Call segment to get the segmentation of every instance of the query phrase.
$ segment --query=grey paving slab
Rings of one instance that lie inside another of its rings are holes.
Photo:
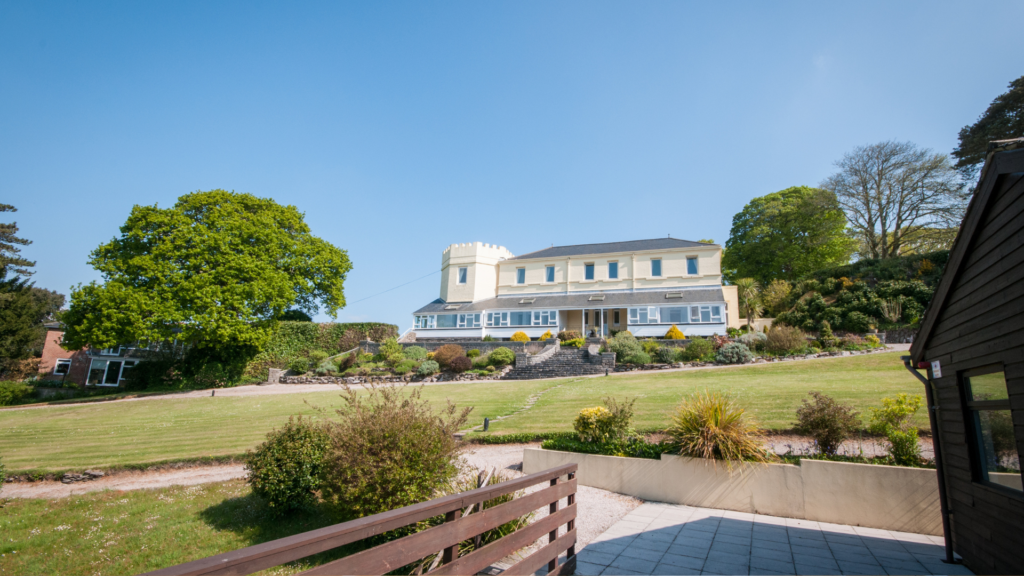
[[[911,574],[915,575],[946,574],[968,576],[972,573],[962,566],[943,564],[944,550],[939,537],[726,511],[648,503],[639,507],[580,551],[577,573],[586,576],[625,574],[762,574],[766,576],[778,574]]]

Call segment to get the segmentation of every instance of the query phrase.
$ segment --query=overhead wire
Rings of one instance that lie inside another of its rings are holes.
[[[431,276],[440,272],[440,270],[437,270],[426,275],[394,287],[377,293],[372,295],[350,303],[346,303],[346,307],[350,306],[355,304],[400,288]]]

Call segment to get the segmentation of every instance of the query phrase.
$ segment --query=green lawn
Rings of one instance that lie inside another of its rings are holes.
[[[792,428],[796,409],[809,390],[818,390],[855,405],[867,417],[867,407],[880,405],[880,398],[902,392],[924,394],[923,386],[903,368],[897,352],[836,359],[666,373],[637,373],[587,379],[537,382],[493,381],[424,387],[423,397],[439,402],[450,397],[459,406],[474,406],[471,424],[516,411],[531,394],[551,388],[531,410],[491,425],[491,433],[568,431],[578,409],[599,405],[605,396],[637,396],[635,427],[645,429],[665,427],[680,399],[693,391],[707,389],[729,392],[767,428],[781,430]],[[64,470],[212,456],[239,454],[261,441],[266,433],[293,414],[313,414],[310,404],[329,408],[339,404],[338,391],[236,398],[227,397],[145,400],[36,409],[0,411],[0,456],[10,472],[33,469]],[[927,417],[923,410],[918,415],[918,426],[927,427]]]
[[[866,425],[869,415],[868,406],[880,407],[882,397],[904,392],[924,395],[924,386],[903,368],[899,353],[875,354],[825,360],[769,364],[732,368],[660,373],[654,372],[631,373],[603,378],[584,379],[564,385],[548,393],[529,411],[494,424],[491,433],[570,431],[573,418],[581,408],[602,405],[601,399],[608,396],[636,396],[634,425],[640,429],[664,428],[670,423],[672,413],[683,396],[704,389],[728,392],[766,428],[777,430],[791,429],[795,421],[795,412],[809,391],[816,390],[852,404],[861,412]],[[917,416],[917,424],[927,429],[927,415],[922,409]]]
[[[9,472],[33,469],[55,470],[76,469],[199,457],[239,454],[259,443],[268,431],[285,422],[290,414],[314,414],[313,406],[331,408],[341,404],[339,389],[332,391],[246,397],[214,397],[128,401],[33,409],[0,411],[0,455]],[[423,398],[443,404],[447,397],[460,406],[475,406],[470,416],[472,424],[482,423],[483,419],[508,414],[523,406],[530,395],[552,386],[553,382],[482,381],[471,383],[423,387]]]
[[[0,511],[0,575],[95,574],[134,574],[166,567],[337,523],[319,510],[297,511],[280,518],[271,517],[240,480],[194,486],[125,492],[105,491],[55,500],[9,500]],[[275,574],[293,574],[352,551],[338,550],[268,571]]]

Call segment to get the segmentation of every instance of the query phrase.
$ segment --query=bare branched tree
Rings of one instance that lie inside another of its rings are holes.
[[[820,186],[834,192],[847,216],[851,230],[863,244],[863,256],[873,258],[890,258],[899,256],[906,241],[927,228],[958,228],[968,199],[961,182],[948,157],[906,142],[889,141],[857,148],[835,164],[839,171],[825,180]]]

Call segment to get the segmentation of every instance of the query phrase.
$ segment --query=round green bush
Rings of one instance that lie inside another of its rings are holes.
[[[715,355],[715,362],[721,364],[744,364],[753,361],[753,355],[748,348],[744,344],[737,342],[733,342],[722,347]]]
[[[411,360],[424,360],[427,356],[428,352],[425,348],[418,346],[411,346],[404,349],[404,358]]]
[[[714,344],[709,340],[701,338],[693,338],[686,347],[681,350],[680,357],[683,361],[697,361],[714,352]]]
[[[9,406],[25,402],[33,396],[34,391],[32,387],[24,383],[12,381],[0,381],[0,406]]]
[[[619,333],[613,338],[608,339],[607,344],[609,350],[616,354],[616,361],[622,363],[627,363],[627,359],[644,352],[643,347],[629,331],[624,331]]]
[[[679,355],[679,349],[671,346],[663,346],[658,349],[654,355],[654,357],[658,362],[668,364],[676,362]]]
[[[414,371],[417,367],[417,363],[415,360],[411,360],[407,359],[400,362],[394,367],[394,371],[396,374],[403,375],[408,374]]]
[[[843,328],[848,331],[860,333],[867,332],[871,323],[872,323],[871,318],[861,312],[853,311],[848,313],[842,324]]]
[[[449,366],[451,370],[457,373],[462,373],[472,368],[472,360],[466,356],[461,356],[452,359],[449,363]]]
[[[422,362],[417,370],[417,374],[421,376],[428,376],[437,373],[440,369],[440,365],[435,361],[431,360],[427,360]]]
[[[287,368],[294,373],[300,375],[305,374],[309,369],[310,364],[309,359],[302,357],[296,357],[288,361]]]
[[[325,427],[300,417],[289,421],[284,427],[269,433],[265,442],[246,453],[245,462],[247,481],[255,494],[266,502],[269,507],[280,513],[315,502],[315,493],[319,488],[324,459],[329,447],[329,437]]]
[[[508,365],[514,363],[515,359],[515,353],[510,349],[503,347],[499,347],[491,352],[488,356],[488,364],[497,367]]]
[[[647,340],[642,342],[643,351],[649,355],[654,356],[659,349],[662,348],[660,344],[654,341]]]
[[[309,360],[311,365],[318,366],[324,362],[329,356],[329,354],[325,352],[318,350],[314,350],[309,352]]]
[[[467,357],[472,359],[478,357],[482,354],[481,353],[479,349],[470,349],[466,354]]]

